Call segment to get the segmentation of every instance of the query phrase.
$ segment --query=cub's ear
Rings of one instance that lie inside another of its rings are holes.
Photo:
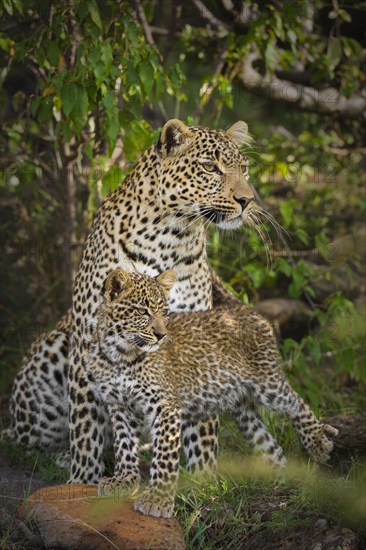
[[[133,284],[131,279],[127,271],[121,269],[117,269],[110,272],[106,279],[104,284],[103,295],[106,300],[110,302],[114,300],[122,295],[128,295],[132,290]]]
[[[176,275],[175,271],[170,269],[162,273],[156,277],[156,280],[162,288],[163,291],[166,298],[170,297],[169,296],[170,291],[172,288],[176,280]]]
[[[249,144],[252,140],[252,138],[249,134],[248,129],[248,125],[243,121],[238,121],[226,130],[226,135],[239,146],[241,145],[245,145]]]
[[[187,126],[181,121],[177,119],[171,119],[163,126],[156,148],[159,154],[163,156],[173,155],[179,151],[181,151],[183,146],[186,145],[189,139],[193,134]]]

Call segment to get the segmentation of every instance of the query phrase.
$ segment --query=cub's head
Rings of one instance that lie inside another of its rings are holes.
[[[167,122],[163,128],[156,149],[160,162],[160,189],[159,198],[163,207],[173,211],[178,219],[179,215],[185,220],[189,217],[201,217],[203,221],[209,220],[222,228],[237,228],[245,222],[252,205],[254,194],[248,182],[248,159],[240,152],[240,146],[249,142],[248,128],[245,122],[239,121],[225,131],[221,131],[198,127],[188,127],[181,121],[174,119]]]
[[[105,281],[103,291],[103,302],[98,311],[98,332],[103,341],[103,346],[109,350],[125,351],[138,350],[151,352],[157,350],[167,334],[166,324],[169,314],[167,299],[177,277],[173,270],[166,271],[154,278],[136,273],[130,273],[121,269],[117,269],[110,272]]]

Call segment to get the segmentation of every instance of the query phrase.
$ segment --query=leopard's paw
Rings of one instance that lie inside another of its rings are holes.
[[[66,469],[70,469],[71,459],[71,457],[70,450],[63,450],[61,451],[55,452],[51,454],[52,459],[53,459],[58,467]]]
[[[148,515],[156,517],[170,518],[172,516],[174,508],[174,495],[163,495],[156,492],[152,489],[146,489],[141,495],[134,503],[134,508],[138,511],[145,515]]]
[[[329,460],[331,451],[333,450],[334,444],[333,440],[330,438],[337,436],[338,430],[330,425],[326,424],[319,423],[316,430],[313,431],[308,437],[305,445],[308,453],[315,461],[325,462]]]
[[[140,477],[137,475],[130,475],[122,477],[122,476],[115,475],[111,477],[103,477],[100,481],[98,485],[98,496],[112,496],[115,498],[131,496],[137,492],[139,485],[140,481]]]

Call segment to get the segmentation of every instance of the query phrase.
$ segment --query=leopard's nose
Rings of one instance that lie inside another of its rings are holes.
[[[244,197],[238,198],[234,196],[234,200],[237,202],[238,202],[242,209],[243,212],[247,206],[252,202],[253,198],[254,197]]]

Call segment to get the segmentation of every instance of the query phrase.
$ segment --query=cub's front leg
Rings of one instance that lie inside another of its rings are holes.
[[[141,512],[145,515],[160,517],[170,518],[173,512],[176,489],[178,477],[179,460],[181,441],[181,412],[179,407],[173,402],[157,403],[153,408],[151,405],[147,412],[151,428],[151,433],[153,445],[153,457],[150,472],[150,479],[148,487],[141,495],[135,503],[135,509]]]

